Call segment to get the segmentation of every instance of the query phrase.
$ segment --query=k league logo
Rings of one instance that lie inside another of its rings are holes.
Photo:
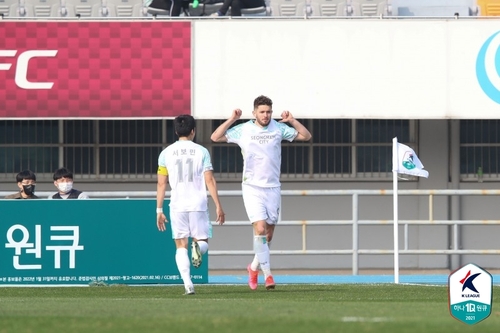
[[[487,318],[491,313],[492,296],[493,286],[493,280],[491,274],[483,269],[473,264],[468,264],[450,274],[448,287],[449,297],[449,307],[451,315],[458,320],[470,325],[475,324]]]
[[[480,86],[487,96],[500,105],[500,30],[487,39],[482,46],[477,57],[476,64],[476,75]]]

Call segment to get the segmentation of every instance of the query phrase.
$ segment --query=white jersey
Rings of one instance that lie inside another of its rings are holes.
[[[253,120],[235,126],[227,130],[225,134],[228,142],[238,144],[242,151],[244,161],[243,176],[243,183],[261,187],[276,187],[280,186],[281,159],[281,140],[293,141],[298,133],[294,128],[272,119],[267,127],[262,128],[256,125]]]
[[[200,145],[188,140],[179,140],[167,147],[160,153],[158,162],[159,166],[159,170],[166,170],[166,174],[171,188],[170,209],[177,212],[202,211],[207,211],[208,207],[207,202],[207,193],[204,173],[213,169],[208,150]]]

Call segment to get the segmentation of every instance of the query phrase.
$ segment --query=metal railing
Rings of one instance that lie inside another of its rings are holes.
[[[352,219],[348,220],[283,220],[279,222],[279,226],[300,226],[302,230],[302,248],[298,250],[272,250],[271,255],[352,255],[352,275],[359,275],[359,255],[394,254],[394,250],[384,249],[359,249],[359,233],[358,226],[363,225],[388,225],[388,220],[359,220],[359,196],[393,196],[393,190],[282,190],[282,196],[352,196]],[[398,225],[404,226],[404,241],[403,248],[397,252],[402,255],[426,255],[439,254],[452,255],[475,254],[500,254],[500,249],[458,249],[459,230],[458,225],[500,225],[500,220],[440,220],[434,219],[434,197],[439,196],[500,196],[500,190],[398,190],[398,196],[428,196],[429,201],[429,217],[425,220],[404,220],[398,219]],[[308,250],[307,245],[307,227],[312,226],[337,226],[340,225],[352,225],[352,249],[322,250]],[[453,225],[453,245],[451,249],[409,249],[409,225]],[[92,192],[84,191],[91,198],[156,198],[156,191],[111,191],[107,192],[99,191]],[[253,250],[210,250],[210,256],[249,255],[254,255]],[[222,197],[241,197],[242,191],[227,191],[221,190],[218,195]],[[224,224],[231,226],[248,226],[250,222],[246,221],[228,221]],[[38,197],[45,198],[55,192],[37,192]],[[1,198],[12,192],[0,192]],[[166,192],[168,198],[171,192]]]

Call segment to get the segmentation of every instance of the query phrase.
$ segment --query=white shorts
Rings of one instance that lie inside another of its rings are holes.
[[[188,212],[180,212],[170,211],[170,222],[172,233],[172,238],[175,239],[191,238],[200,239],[207,239],[212,237],[212,226],[209,219],[209,212],[198,211]]]
[[[268,224],[274,225],[277,224],[280,218],[281,202],[281,188],[279,187],[266,188],[243,184],[242,187],[242,192],[244,204],[248,217],[251,223],[263,220]]]

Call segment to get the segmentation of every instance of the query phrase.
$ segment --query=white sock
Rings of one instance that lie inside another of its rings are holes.
[[[188,287],[193,285],[190,275],[190,261],[188,255],[188,250],[184,248],[177,248],[175,257],[176,263],[185,287]]]
[[[266,236],[254,236],[254,251],[258,260],[265,277],[266,279],[270,274],[271,276],[270,261],[269,248],[266,240]]]
[[[253,271],[257,271],[260,270],[260,266],[259,261],[257,255],[255,255],[253,260],[250,266]],[[267,242],[269,249],[271,245],[271,242]]]
[[[204,254],[207,252],[209,247],[207,242],[205,241],[199,241],[196,243],[198,243],[200,250],[201,253]]]

